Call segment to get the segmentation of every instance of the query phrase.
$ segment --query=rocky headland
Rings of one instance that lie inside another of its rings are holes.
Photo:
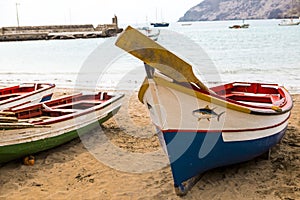
[[[286,1],[278,0],[205,0],[188,10],[179,20],[180,22],[189,21],[204,21],[227,20],[252,19],[272,19],[298,17],[300,16],[300,0],[284,0]]]

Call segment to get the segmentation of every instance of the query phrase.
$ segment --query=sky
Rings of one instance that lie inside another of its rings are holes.
[[[125,24],[132,25],[142,23],[148,23],[156,21],[176,22],[181,17],[192,7],[200,3],[203,0],[119,0],[85,0],[83,1],[75,0],[13,0],[0,0],[0,27],[9,26],[17,26],[17,10],[18,12],[20,26],[41,25],[72,24],[94,24],[92,25],[111,23],[111,19],[115,14],[118,18],[119,24]]]

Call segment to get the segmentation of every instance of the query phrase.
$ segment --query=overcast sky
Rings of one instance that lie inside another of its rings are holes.
[[[118,17],[120,24],[132,24],[143,23],[157,21],[175,22],[184,15],[187,10],[203,1],[201,0],[120,0],[83,0],[85,1],[74,0],[0,0],[0,27],[5,26],[17,26],[17,20],[16,13],[18,9],[20,25],[39,25],[62,24],[95,24],[111,23],[111,19],[115,13]]]

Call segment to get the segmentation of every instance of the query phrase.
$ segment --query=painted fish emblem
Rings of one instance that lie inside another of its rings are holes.
[[[209,121],[213,118],[217,118],[217,121],[219,121],[221,116],[226,112],[220,112],[222,113],[218,114],[214,111],[216,108],[211,109],[208,105],[204,108],[202,108],[195,110],[192,112],[193,116],[197,117],[199,122],[202,119],[207,119]]]

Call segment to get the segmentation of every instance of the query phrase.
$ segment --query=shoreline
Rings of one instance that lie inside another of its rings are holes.
[[[153,160],[138,160],[118,162],[122,158],[122,154],[108,151],[101,151],[109,158],[113,159],[120,165],[119,169],[99,160],[92,155],[90,149],[85,146],[83,141],[79,138],[56,148],[39,153],[35,155],[36,161],[34,166],[26,166],[21,164],[20,160],[15,160],[0,166],[0,198],[7,199],[22,199],[26,198],[39,199],[69,199],[73,198],[82,199],[183,199],[273,199],[300,199],[300,193],[300,103],[300,94],[293,94],[294,105],[286,134],[280,143],[272,148],[270,159],[266,159],[262,156],[246,162],[218,168],[206,172],[197,184],[183,197],[176,196],[173,186],[172,174],[169,165],[154,170],[150,170],[140,173],[134,172],[131,168],[137,166],[146,168]],[[124,104],[116,116],[103,124],[102,129],[105,135],[113,145],[125,152],[137,153],[141,154],[159,151],[161,148],[146,109],[138,100],[136,93],[130,93],[126,98]],[[54,97],[73,93],[68,89],[56,88]],[[90,133],[97,137],[97,131]],[[166,156],[162,161],[167,161]]]

